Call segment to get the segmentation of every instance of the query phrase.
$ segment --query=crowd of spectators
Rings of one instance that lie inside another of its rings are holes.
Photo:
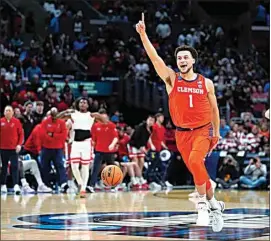
[[[147,12],[148,14],[147,19],[149,23],[153,23],[158,24],[160,21],[165,20],[170,22],[174,22],[191,23],[192,19],[190,13],[190,6],[189,1],[182,1],[181,3],[178,1],[133,1],[132,3],[125,1],[118,0],[118,1],[103,0],[103,1],[96,0],[92,1],[89,1],[94,8],[105,16],[107,20],[112,21],[129,22],[127,21],[134,22],[138,21],[137,16],[140,16],[141,12]],[[182,5],[181,11],[180,9],[180,5]]]

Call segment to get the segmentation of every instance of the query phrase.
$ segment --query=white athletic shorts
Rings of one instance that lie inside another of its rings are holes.
[[[93,156],[94,156],[92,144],[91,139],[86,139],[88,140],[80,141],[81,142],[74,141],[72,142],[70,156],[70,163],[81,163],[82,165],[86,165],[90,164],[93,160]]]

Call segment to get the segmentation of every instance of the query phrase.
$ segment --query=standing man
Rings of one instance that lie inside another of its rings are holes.
[[[105,109],[101,109],[99,112],[103,117],[103,118],[109,122],[105,123],[100,123],[98,122],[94,124],[92,130],[92,134],[93,138],[92,139],[95,152],[95,154],[93,166],[91,176],[91,185],[89,189],[91,189],[89,191],[93,193],[94,192],[94,188],[97,181],[98,175],[102,164],[104,163],[107,165],[114,165],[114,156],[117,151],[116,149],[116,145],[118,142],[118,134],[115,123],[109,121],[109,118],[107,114]]]
[[[6,180],[8,168],[8,162],[10,161],[11,165],[12,177],[14,188],[15,194],[20,194],[21,190],[18,184],[19,183],[18,160],[18,154],[20,151],[23,143],[24,137],[22,126],[19,120],[13,117],[14,113],[12,106],[6,106],[4,110],[4,117],[0,119],[1,126],[0,129],[0,152],[2,163],[1,176],[0,174],[1,184],[1,193],[7,193]]]
[[[152,133],[149,139],[150,151],[151,164],[148,168],[147,175],[149,180],[147,181],[151,182],[155,182],[155,184],[164,184],[162,183],[162,179],[161,175],[162,169],[161,165],[160,152],[164,149],[168,149],[166,145],[165,144],[165,128],[163,125],[164,119],[164,115],[161,113],[157,113],[155,117],[156,117],[156,122],[153,126],[152,129]],[[157,173],[156,168],[160,169]]]
[[[33,115],[35,122],[35,124],[40,124],[45,115],[44,110],[44,102],[42,101],[36,101],[35,112],[34,110]]]
[[[58,111],[54,106],[50,112],[50,116],[42,121],[40,129],[41,132],[40,137],[42,139],[41,148],[41,169],[44,180],[45,185],[49,186],[49,175],[51,168],[51,161],[53,161],[55,167],[58,175],[58,180],[61,187],[61,191],[65,193],[68,188],[67,181],[67,177],[63,161],[63,157],[64,153],[63,152],[67,135],[67,130],[66,126],[65,121],[57,118]]]
[[[180,72],[176,72],[167,66],[158,54],[148,38],[145,30],[144,13],[142,13],[142,18],[136,26],[136,30],[139,34],[144,47],[159,77],[164,81],[169,98],[169,109],[171,117],[177,129],[176,136],[176,143],[186,165],[192,174],[199,196],[197,207],[198,212],[197,225],[206,226],[209,224],[209,204],[213,215],[212,227],[214,232],[218,232],[222,230],[224,223],[222,215],[226,204],[219,202],[215,199],[209,176],[204,163],[205,156],[212,151],[217,144],[220,137],[219,130],[219,112],[215,95],[213,82],[209,79],[201,75],[194,72],[193,67],[198,58],[198,53],[194,48],[185,45],[178,47],[175,51],[176,63]]]
[[[148,187],[147,182],[143,177],[143,172],[145,156],[147,151],[146,152],[146,147],[148,143],[150,137],[152,133],[152,126],[154,125],[155,121],[155,117],[151,115],[149,115],[147,119],[138,125],[135,129],[128,144],[128,147],[129,157],[132,161],[137,163],[140,169],[141,173],[140,177],[138,179],[138,183],[143,186],[142,187],[147,189]]]
[[[32,115],[33,103],[31,101],[27,101],[24,105],[25,111],[22,116],[23,125],[25,140],[27,140],[35,126],[35,120],[33,114]]]

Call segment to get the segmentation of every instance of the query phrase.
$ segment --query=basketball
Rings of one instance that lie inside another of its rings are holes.
[[[123,179],[123,174],[121,170],[118,166],[114,165],[107,165],[103,170],[101,174],[101,178],[104,184],[107,186],[113,187],[118,185],[121,184],[121,183]]]

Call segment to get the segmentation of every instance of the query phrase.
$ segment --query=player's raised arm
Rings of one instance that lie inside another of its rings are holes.
[[[75,112],[75,110],[73,109],[68,109],[66,110],[61,112],[57,114],[57,118],[60,119],[62,119],[67,120],[71,118],[71,114]]]
[[[142,18],[138,23],[136,26],[136,30],[139,34],[142,41],[144,47],[151,61],[154,66],[157,73],[160,77],[165,83],[168,86],[172,87],[174,83],[175,79],[175,73],[171,68],[167,67],[163,60],[162,59],[157,53],[157,52],[150,41],[146,33],[146,30],[144,17],[144,13],[142,13]]]

